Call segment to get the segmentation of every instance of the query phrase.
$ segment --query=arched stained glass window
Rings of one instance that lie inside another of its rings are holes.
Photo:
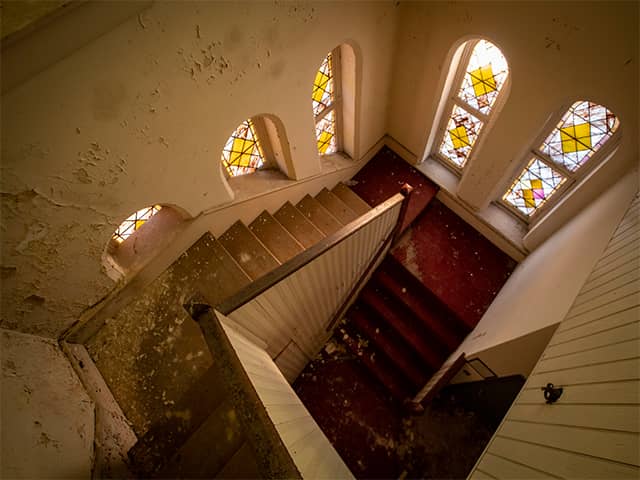
[[[459,171],[464,167],[479,136],[484,126],[488,121],[500,92],[507,80],[509,72],[507,61],[498,47],[485,40],[467,42],[460,57],[459,66],[453,84],[460,87],[453,90],[446,111],[451,113],[444,120],[442,138],[437,153],[438,157]]]
[[[566,111],[557,125],[538,148],[533,149],[527,165],[501,199],[505,204],[522,216],[528,218],[546,203],[552,195],[556,195],[559,190],[568,188],[582,173],[581,169],[615,133],[619,126],[619,121],[615,115],[605,107],[588,101],[577,101]]]
[[[315,128],[318,152],[321,154],[328,154],[338,152],[338,132],[337,125],[339,112],[337,99],[338,95],[339,83],[335,80],[338,75],[339,63],[339,48],[327,54],[316,74],[314,81],[312,95],[312,105],[315,121]]]
[[[137,211],[122,222],[113,235],[113,239],[118,243],[121,243],[139,229],[153,216],[160,211],[162,207],[159,205],[154,205],[149,207],[144,208]]]
[[[265,161],[263,152],[253,122],[249,119],[240,124],[228,139],[222,153],[222,162],[226,170],[231,177],[252,173],[263,166]]]

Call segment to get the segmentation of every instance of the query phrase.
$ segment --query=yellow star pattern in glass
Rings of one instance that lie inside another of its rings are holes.
[[[488,115],[501,89],[505,83],[509,72],[507,61],[498,47],[485,40],[479,40],[474,47],[470,57],[458,96],[463,102],[483,113]]]
[[[465,146],[470,146],[470,144],[466,129],[464,126],[460,126],[448,131],[449,132],[454,149],[459,149]]]
[[[314,81],[312,95],[312,103],[314,115],[315,116],[319,115],[326,108],[332,104],[334,100],[334,89],[333,60],[330,52],[324,60],[316,74]]]
[[[121,243],[142,227],[150,218],[160,211],[162,207],[158,204],[138,210],[122,222],[115,232],[112,237],[117,243]]]
[[[316,135],[318,152],[323,155],[326,154],[335,153],[337,149],[335,133],[335,111],[330,111],[320,120],[316,124]]]
[[[472,82],[474,92],[477,97],[493,92],[497,90],[497,86],[491,65],[481,67],[473,71],[469,72]]]
[[[613,113],[601,105],[586,101],[580,101],[573,104],[564,115],[556,127],[544,141],[539,150],[546,154],[555,162],[573,172],[582,166],[614,134],[619,125],[619,121]]]
[[[576,152],[591,149],[591,137],[590,126],[587,122],[583,124],[560,128],[559,131],[562,144],[562,151],[565,153]]]
[[[251,120],[246,120],[236,128],[227,141],[222,153],[221,159],[224,166],[229,175],[233,177],[252,173],[264,165],[264,156],[257,137],[254,126]]]
[[[462,108],[456,105],[453,109],[448,123],[446,128],[446,132],[439,149],[439,153],[458,168],[464,167],[483,124],[480,120]]]
[[[503,200],[527,216],[531,215],[547,201],[551,195],[555,193],[566,180],[563,176],[537,158],[534,157],[530,160],[528,165],[503,196]]]

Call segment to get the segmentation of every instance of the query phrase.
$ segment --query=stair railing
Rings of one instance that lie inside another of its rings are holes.
[[[406,183],[398,193],[321,241],[252,283],[215,307],[217,311],[227,316],[266,342],[270,353],[274,358],[281,354],[293,340],[306,357],[312,358],[328,338],[332,329],[350,305],[400,233],[412,190]]]

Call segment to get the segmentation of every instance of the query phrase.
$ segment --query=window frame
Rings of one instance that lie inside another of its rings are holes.
[[[332,76],[334,84],[333,98],[333,102],[325,108],[317,115],[314,114],[314,136],[316,143],[316,150],[320,156],[336,154],[343,151],[343,147],[342,128],[343,124],[342,111],[342,88],[341,61],[340,45],[329,52],[322,60],[321,65],[329,54],[331,57],[331,62]],[[336,148],[335,152],[327,153],[319,153],[317,146],[318,137],[315,133],[315,128],[319,122],[325,118],[332,110],[334,113],[335,123],[334,130],[334,134],[336,141]],[[317,69],[313,75],[317,74]]]
[[[526,224],[532,226],[555,206],[560,202],[564,195],[610,157],[618,147],[620,142],[622,126],[620,119],[616,130],[591,156],[588,160],[573,172],[563,165],[554,161],[550,156],[539,149],[557,127],[564,116],[576,103],[585,102],[596,103],[589,100],[575,100],[565,105],[549,118],[541,132],[518,164],[515,175],[511,175],[507,186],[493,203],[516,216]],[[531,214],[527,215],[505,200],[504,197],[514,183],[522,174],[532,158],[537,159],[564,177],[565,181],[542,205],[534,210]],[[605,105],[597,104],[609,110]]]
[[[240,175],[231,175],[224,163],[221,153],[220,163],[225,177],[228,180],[254,174],[258,171],[269,169],[277,168],[277,165],[275,164],[273,150],[269,140],[269,137],[263,116],[256,116],[254,117],[250,117],[238,124],[233,131],[232,135],[228,137],[222,150],[224,153],[224,149],[229,139],[241,124],[247,121],[252,126],[258,147],[262,154],[262,165],[252,172]],[[267,141],[262,140],[267,138]]]
[[[489,125],[503,106],[511,80],[511,71],[509,66],[507,78],[500,89],[489,114],[485,114],[458,97],[458,93],[462,85],[463,80],[474,49],[480,41],[484,40],[498,48],[503,56],[502,49],[489,39],[478,37],[466,41],[459,48],[463,49],[456,64],[449,67],[457,69],[449,85],[449,90],[446,94],[446,99],[438,125],[435,138],[430,156],[446,167],[460,178],[464,169],[471,160],[474,153],[484,138]],[[440,148],[447,133],[447,127],[453,110],[456,106],[466,111],[477,118],[482,123],[474,143],[464,165],[460,167],[441,153]]]

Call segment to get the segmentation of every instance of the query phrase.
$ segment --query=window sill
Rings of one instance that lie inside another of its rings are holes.
[[[456,174],[438,161],[432,158],[427,158],[423,163],[414,166],[439,186],[440,190],[437,196],[444,204],[476,229],[498,247],[517,261],[522,261],[528,253],[523,243],[523,239],[528,230],[528,226],[523,221],[499,206],[493,203],[481,210],[475,210],[456,196],[460,179]]]

